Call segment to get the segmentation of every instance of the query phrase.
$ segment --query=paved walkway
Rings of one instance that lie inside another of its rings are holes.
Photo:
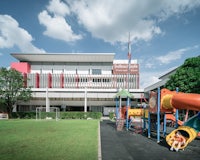
[[[190,143],[188,147],[184,151],[176,152],[169,151],[169,148],[164,139],[161,138],[161,142],[158,144],[156,141],[156,137],[148,139],[146,135],[142,135],[138,134],[128,131],[116,131],[115,124],[115,123],[109,120],[104,120],[100,122],[101,144],[101,146],[102,160],[199,160],[200,158],[200,139],[197,139]]]

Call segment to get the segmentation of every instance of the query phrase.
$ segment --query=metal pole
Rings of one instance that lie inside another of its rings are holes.
[[[175,128],[178,128],[178,125],[179,113],[178,109],[176,109],[175,118],[176,119],[175,122]],[[176,87],[176,91],[178,94],[179,90],[179,89],[180,88]]]
[[[36,119],[37,121],[38,117],[37,113],[38,115],[37,111],[38,113],[37,108],[36,106],[36,108]]]
[[[150,116],[151,116],[150,112],[148,112],[148,138],[152,137],[151,136],[151,120]]]
[[[128,107],[130,106],[129,102],[131,101],[129,99],[131,98],[127,97],[127,101],[126,110],[126,129],[127,131],[129,127],[128,120]]]
[[[121,119],[121,112],[122,108],[121,103],[121,95],[119,98],[120,102],[119,107],[119,119]]]
[[[119,119],[119,111],[118,98],[116,97],[115,101],[116,99],[116,119]]]
[[[164,119],[163,130],[163,134],[165,137],[166,133],[166,113],[164,113]]]
[[[157,143],[161,142],[160,141],[160,86],[158,89],[158,93],[157,97],[158,95],[157,100]]]
[[[128,46],[128,91],[129,93],[130,84],[129,80],[130,82],[130,71],[131,57],[131,50],[130,37],[130,31],[129,33]]]
[[[130,83],[130,71],[131,57],[131,51],[130,36],[130,32],[129,32],[128,47],[128,91],[129,93]],[[130,99],[128,96],[127,98],[126,113],[126,129],[128,130],[129,125],[128,124],[128,108],[130,105]]]

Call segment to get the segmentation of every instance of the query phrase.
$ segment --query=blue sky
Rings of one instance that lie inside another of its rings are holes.
[[[182,1],[178,0],[139,0],[71,0],[0,0],[0,67],[9,67],[11,62],[16,61],[9,53],[82,53],[87,52],[91,53],[112,52],[116,53],[115,59],[127,59],[127,54],[128,50],[127,45],[129,31],[131,36],[132,59],[137,59],[140,66],[140,87],[143,88],[158,81],[158,77],[170,70],[184,63],[185,59],[200,55],[200,0],[186,0]]]

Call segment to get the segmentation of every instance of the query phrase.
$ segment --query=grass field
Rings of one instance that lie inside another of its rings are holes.
[[[48,120],[42,120],[38,121],[34,120],[0,120],[0,160],[25,160],[23,159],[31,160],[96,160],[98,156],[98,120],[62,120],[58,121]]]

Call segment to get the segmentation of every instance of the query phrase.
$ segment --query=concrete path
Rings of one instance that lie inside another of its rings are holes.
[[[101,145],[102,160],[199,160],[200,158],[200,139],[196,139],[191,143],[189,145],[185,150],[186,151],[175,152],[169,151],[169,148],[164,139],[161,138],[161,142],[158,144],[156,141],[156,137],[148,139],[146,135],[142,135],[138,134],[128,131],[124,130],[125,131],[116,131],[115,124],[115,123],[109,120],[104,120],[100,122]]]

